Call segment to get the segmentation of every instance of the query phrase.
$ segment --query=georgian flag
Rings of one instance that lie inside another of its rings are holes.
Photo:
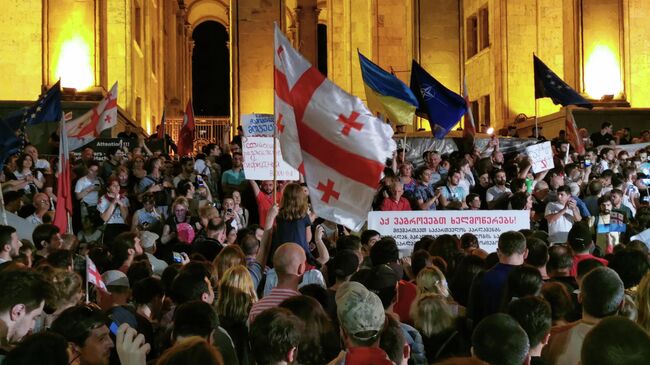
[[[65,124],[68,136],[69,150],[73,151],[89,143],[98,137],[103,130],[111,128],[117,124],[117,109],[118,85],[116,81],[110,91],[100,103],[83,115]]]
[[[94,263],[90,258],[91,257],[86,256],[86,268],[87,282],[93,284],[97,288],[105,292],[109,292],[105,284],[102,279],[101,275],[98,271]]]
[[[302,173],[309,188],[313,209],[318,216],[343,225],[354,230],[359,230],[365,222],[387,159],[391,157],[397,146],[392,138],[393,132],[391,126],[374,117],[360,99],[345,92],[325,77],[293,48],[275,24],[275,106],[276,128],[284,160]]]

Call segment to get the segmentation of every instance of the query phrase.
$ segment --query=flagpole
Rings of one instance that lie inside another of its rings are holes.
[[[538,119],[538,99],[535,99],[535,119],[534,117],[535,125],[535,138],[538,139],[539,139]]]
[[[276,201],[277,187],[277,155],[276,157],[277,151],[277,128],[274,128],[273,139],[273,204],[276,204],[277,200]]]
[[[2,189],[0,186],[0,204],[2,207],[2,216],[4,224],[4,225],[8,225],[7,219],[6,210]]]
[[[89,298],[89,288],[88,271],[89,259],[88,255],[85,256],[86,260],[86,281],[85,285],[86,295],[86,304],[90,303]]]

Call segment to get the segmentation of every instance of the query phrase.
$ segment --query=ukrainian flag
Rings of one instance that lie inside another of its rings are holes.
[[[365,88],[368,106],[373,113],[380,113],[388,117],[390,121],[398,125],[411,124],[415,115],[415,111],[419,105],[415,96],[409,87],[395,76],[387,72],[368,59],[359,52],[361,70]]]

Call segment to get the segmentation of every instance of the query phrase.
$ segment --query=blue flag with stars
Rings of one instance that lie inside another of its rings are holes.
[[[435,138],[442,139],[467,111],[467,103],[463,97],[448,89],[428,73],[414,60],[412,64],[410,86],[419,103],[417,114],[429,120],[432,133]]]
[[[39,98],[36,103],[28,107],[23,108],[10,113],[3,118],[2,122],[5,126],[14,131],[29,125],[34,125],[46,122],[58,122],[61,117],[61,90],[59,81]]]
[[[594,106],[567,84],[560,78],[545,64],[540,60],[537,56],[533,55],[534,61],[535,99],[547,97],[551,98],[554,104],[559,104],[563,106],[571,105],[575,105],[591,109]]]

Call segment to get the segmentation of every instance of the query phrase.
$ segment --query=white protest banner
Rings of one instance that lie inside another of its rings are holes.
[[[552,142],[548,141],[543,143],[531,145],[526,147],[526,153],[530,159],[532,163],[532,172],[536,173],[548,170],[554,168],[553,153],[551,147],[551,143]]]
[[[243,161],[244,173],[247,180],[273,180],[273,137],[243,137],[242,142],[244,162]],[[289,180],[294,181],[299,179],[299,175],[298,171],[286,163],[282,158],[279,141],[276,142],[276,175],[278,180]]]
[[[275,118],[273,114],[245,114],[241,116],[241,123],[243,132],[243,136],[247,137],[260,136],[273,136],[275,128]]]
[[[447,234],[460,236],[465,233],[473,233],[478,239],[480,248],[490,253],[496,251],[498,244],[498,239],[501,233],[513,230],[530,229],[530,216],[528,210],[486,210],[474,211],[464,210],[460,211],[375,211],[369,212],[368,223],[368,229],[376,230],[382,235],[392,236],[396,240],[401,256],[410,256],[413,246],[421,237],[426,235],[437,236]]]

